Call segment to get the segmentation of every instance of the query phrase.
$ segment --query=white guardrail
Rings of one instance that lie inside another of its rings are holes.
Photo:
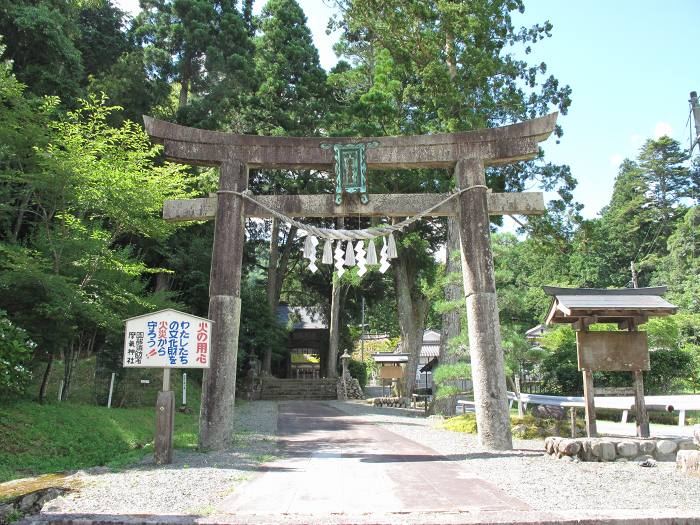
[[[686,411],[700,410],[700,395],[662,395],[660,396],[645,396],[645,400],[648,410],[653,410],[671,412],[678,412],[678,426],[685,426]],[[527,394],[523,393],[520,397],[526,410],[528,404],[559,406],[565,408],[583,408],[585,404],[583,397],[573,396],[557,396],[537,394]],[[630,409],[634,409],[634,396],[621,396],[617,397],[607,396],[595,396],[594,403],[596,408],[622,410],[621,422],[626,423]],[[460,407],[463,414],[474,409],[474,401],[466,400],[457,400],[458,412]],[[514,392],[508,392],[509,406],[512,407],[513,403],[518,400]]]

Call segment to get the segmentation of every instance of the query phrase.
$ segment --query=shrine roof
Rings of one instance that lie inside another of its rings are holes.
[[[292,323],[291,328],[295,330],[305,330],[314,329],[319,330],[328,328],[327,324],[320,311],[313,308],[301,307],[296,307],[285,305],[279,305],[276,310],[278,322],[286,326]]]
[[[583,318],[596,322],[617,323],[632,318],[639,318],[639,322],[645,322],[648,317],[669,315],[677,312],[678,308],[661,297],[667,290],[666,286],[643,288],[607,289],[591,288],[568,288],[548,286],[543,286],[545,293],[553,298],[551,306],[546,323],[573,323]]]

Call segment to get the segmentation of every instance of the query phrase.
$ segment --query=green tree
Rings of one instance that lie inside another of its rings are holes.
[[[26,331],[12,322],[4,311],[0,310],[0,398],[7,400],[12,396],[23,394],[32,377],[29,365],[35,344],[27,335]]]
[[[179,90],[177,108],[179,120],[184,123],[213,129],[228,128],[239,131],[247,129],[238,112],[248,98],[254,81],[251,56],[253,49],[243,18],[236,8],[236,2],[229,0],[141,0],[142,12],[135,18],[133,34],[138,43],[143,47],[148,70],[164,82],[177,83]]]
[[[318,52],[313,42],[310,31],[306,24],[306,17],[296,0],[268,0],[257,22],[261,35],[255,39],[255,66],[260,83],[256,93],[256,111],[255,120],[258,131],[267,135],[312,135],[318,133],[322,121],[326,99],[326,75],[319,63]]]
[[[39,95],[54,95],[61,94],[69,99],[78,96],[80,92],[80,81],[84,78],[85,72],[80,52],[75,43],[79,31],[71,7],[71,3],[48,0],[40,0],[36,2],[15,2],[11,0],[3,0],[0,4],[0,35],[3,35],[7,50],[6,56],[14,63],[16,73],[20,81],[27,85],[32,92]]]

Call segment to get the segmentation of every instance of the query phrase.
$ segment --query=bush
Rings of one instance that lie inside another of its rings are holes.
[[[7,398],[23,394],[31,380],[32,376],[29,365],[35,343],[29,339],[25,330],[14,324],[9,320],[5,311],[0,310],[0,398]]]
[[[361,388],[364,388],[367,382],[368,373],[367,372],[367,367],[366,363],[357,360],[351,359],[348,364],[348,370],[351,376],[352,377],[358,380]]]
[[[529,414],[522,417],[513,415],[510,417],[513,436],[520,439],[537,439],[553,435],[570,436],[570,425],[569,421],[558,421],[551,419],[538,419]],[[441,428],[452,431],[473,434],[477,433],[477,426],[475,414],[466,414],[447,419],[442,423]],[[584,422],[577,419],[577,427],[579,436],[585,428]]]

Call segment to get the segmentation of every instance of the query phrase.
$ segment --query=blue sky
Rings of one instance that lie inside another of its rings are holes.
[[[608,201],[620,162],[625,158],[634,158],[644,140],[667,134],[680,141],[686,148],[689,141],[688,117],[689,113],[688,96],[691,90],[700,91],[700,71],[697,51],[700,40],[695,34],[700,14],[699,0],[590,0],[583,2],[564,0],[525,0],[526,13],[513,15],[514,26],[529,25],[547,20],[553,24],[552,37],[534,45],[530,59],[532,63],[546,62],[548,72],[572,87],[572,105],[568,114],[559,118],[565,134],[559,145],[552,139],[544,144],[547,159],[558,164],[568,164],[579,183],[574,196],[585,205],[584,216],[593,218]],[[332,50],[337,35],[325,35],[327,22],[333,11],[321,0],[298,0],[305,12],[324,68],[329,69],[337,60]],[[138,9],[138,0],[116,0],[123,9],[133,13]],[[258,12],[265,3],[258,0],[255,7]]]

